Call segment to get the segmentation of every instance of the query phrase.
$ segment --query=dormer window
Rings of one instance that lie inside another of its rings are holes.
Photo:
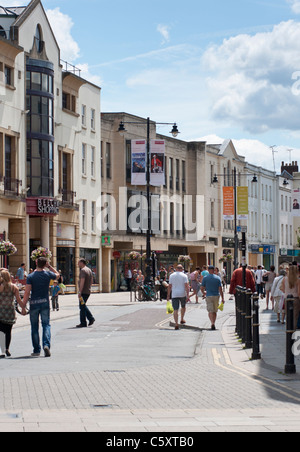
[[[38,53],[41,53],[43,49],[43,42],[42,31],[40,25],[37,25],[35,36],[35,40],[36,46]]]

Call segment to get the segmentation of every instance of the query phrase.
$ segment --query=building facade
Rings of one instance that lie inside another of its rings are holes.
[[[234,221],[223,220],[223,187],[233,185],[234,168],[237,172],[237,185],[244,185],[248,182],[245,177],[245,158],[238,155],[231,140],[227,140],[221,145],[208,145],[204,142],[186,142],[156,133],[156,122],[150,122],[150,139],[164,140],[166,147],[164,163],[166,177],[164,186],[151,188],[152,203],[152,223],[151,248],[156,254],[158,266],[170,267],[177,264],[179,255],[189,255],[192,260],[191,267],[213,264],[217,265],[224,254],[234,254]],[[129,268],[144,267],[143,260],[132,262],[128,259],[129,252],[136,251],[143,255],[146,251],[147,205],[142,206],[146,196],[146,186],[131,186],[131,140],[146,139],[146,119],[123,113],[102,113],[102,147],[101,156],[103,233],[106,237],[102,251],[103,287],[104,291],[117,290],[124,285],[124,278]],[[137,231],[133,231],[130,225],[130,220],[135,214],[144,225]],[[121,135],[118,131],[121,121],[126,125],[126,132]],[[219,184],[213,184],[214,176],[218,174]],[[232,272],[232,262],[227,262],[228,270]]]
[[[28,269],[34,265],[30,260],[31,251],[39,246],[49,247],[53,255],[53,264],[61,270],[67,284],[73,292],[78,276],[76,261],[81,255],[90,258],[100,290],[99,265],[101,258],[101,234],[92,222],[97,214],[96,205],[101,189],[100,166],[100,88],[81,78],[80,71],[68,65],[64,66],[60,58],[60,50],[40,0],[34,0],[25,8],[0,8],[0,64],[1,86],[0,112],[1,116],[0,213],[0,229],[3,235],[16,245],[18,252],[9,258],[9,267],[13,274],[23,261]]]

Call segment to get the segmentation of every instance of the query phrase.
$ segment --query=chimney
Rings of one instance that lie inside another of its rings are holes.
[[[281,172],[282,174],[285,170],[286,171],[292,176],[293,176],[293,173],[298,173],[299,171],[298,162],[296,161],[291,162],[293,163],[286,164],[283,162],[282,161]]]

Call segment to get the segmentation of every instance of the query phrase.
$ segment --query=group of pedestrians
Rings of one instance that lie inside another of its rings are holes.
[[[179,264],[176,268],[176,271],[170,276],[168,290],[168,299],[172,299],[172,303],[174,311],[175,330],[179,330],[179,324],[183,326],[186,322],[184,318],[186,313],[186,304],[189,299],[190,287],[188,276],[184,272],[183,266]],[[201,285],[197,285],[197,290],[201,289],[204,298],[206,298],[207,309],[211,325],[211,330],[216,330],[216,325],[217,315],[220,303],[220,298],[221,296],[222,303],[225,304],[223,288],[221,278],[215,274],[215,266],[209,266],[202,280]],[[179,310],[181,307],[181,319],[179,323]]]
[[[246,283],[246,288],[251,290],[252,294],[256,292],[264,299],[264,293],[261,287],[264,286],[266,294],[267,310],[271,300],[272,308],[277,315],[277,321],[284,323],[285,317],[286,300],[288,296],[293,296],[294,312],[294,329],[300,328],[300,268],[295,261],[289,268],[280,267],[278,276],[273,265],[268,272],[259,266],[255,272],[251,268],[241,267],[234,271],[231,279],[229,293],[235,295],[237,286],[243,287]],[[191,278],[191,288],[188,277],[184,272],[182,265],[178,265],[175,272],[170,277],[167,298],[172,300],[174,312],[175,330],[179,330],[180,326],[185,324],[186,305],[190,298],[190,287],[196,296],[196,304],[198,301],[200,290],[206,300],[207,309],[211,325],[211,330],[215,330],[216,326],[217,314],[221,303],[225,304],[224,295],[224,282],[222,277],[211,264],[203,275],[198,267],[192,275],[196,276]],[[179,309],[181,316],[179,321]]]
[[[51,280],[55,281],[59,281],[60,277],[60,273],[54,268],[50,264],[46,258],[38,258],[36,270],[27,277],[23,300],[21,299],[18,287],[12,283],[11,276],[7,269],[0,269],[0,359],[11,356],[10,349],[12,328],[16,321],[15,302],[15,298],[21,309],[22,316],[27,314],[26,307],[28,302],[30,305],[30,313],[31,335],[33,350],[32,357],[39,357],[43,348],[45,357],[51,357],[51,336],[50,313],[49,286]],[[78,265],[80,270],[79,277],[79,292],[78,292],[80,312],[80,324],[76,326],[82,328],[87,327],[87,321],[90,327],[96,320],[86,305],[89,298],[93,281],[93,275],[91,270],[87,267],[85,259],[80,259]],[[42,348],[39,333],[39,324],[41,318],[43,332],[42,339]]]
[[[271,265],[270,271],[266,271],[262,266],[258,266],[257,270],[239,267],[233,274],[230,286],[230,294],[235,295],[237,285],[244,288],[244,271],[246,279],[246,288],[251,290],[253,294],[256,291],[262,300],[266,297],[266,310],[269,310],[269,303],[272,302],[272,309],[277,315],[277,322],[285,324],[286,300],[289,295],[293,296],[294,312],[294,329],[300,328],[300,268],[296,261],[287,267],[280,266],[278,276],[275,271],[275,267]]]

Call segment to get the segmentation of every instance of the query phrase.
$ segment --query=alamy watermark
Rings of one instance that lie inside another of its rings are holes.
[[[102,194],[97,201],[97,206],[101,211],[97,217],[97,227],[103,232],[112,232],[117,231],[121,232],[144,233],[149,229],[149,223],[148,218],[150,218],[150,229],[152,234],[157,235],[161,235],[165,232],[170,233],[184,233],[185,241],[198,241],[203,239],[204,233],[205,204],[203,195],[187,195],[181,196],[176,194],[172,196],[165,195],[151,194],[149,206],[146,193],[138,193],[130,191],[125,187],[120,187],[117,196],[110,194]]]

